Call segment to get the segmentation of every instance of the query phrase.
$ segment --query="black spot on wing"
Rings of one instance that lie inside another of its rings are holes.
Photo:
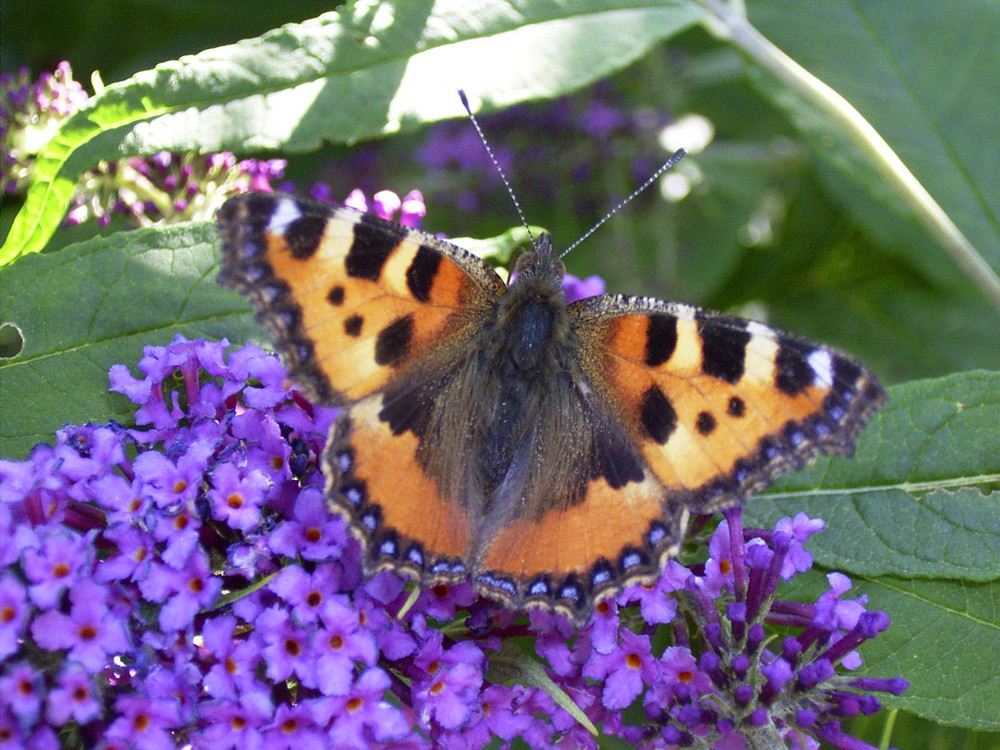
[[[343,286],[339,285],[334,285],[327,294],[327,301],[334,306],[339,306],[343,304],[345,299],[345,290]]]
[[[655,367],[664,364],[673,354],[677,341],[677,320],[674,316],[662,314],[650,314],[646,345],[645,362],[649,367]]]
[[[407,233],[406,228],[380,219],[366,213],[354,227],[354,240],[345,260],[345,269],[350,277],[374,281],[378,279],[385,263],[391,253]]]
[[[732,396],[729,400],[727,407],[727,414],[732,417],[736,418],[740,418],[744,416],[746,407],[744,400],[737,396]]]
[[[696,420],[696,428],[699,433],[706,436],[712,433],[715,429],[717,425],[715,417],[707,411],[701,411]]]
[[[746,346],[752,336],[746,328],[747,322],[729,318],[725,324],[712,317],[705,317],[700,312],[697,318],[698,329],[702,342],[702,369],[704,373],[733,384],[740,380],[745,370],[745,362]]]
[[[677,427],[677,414],[666,395],[657,386],[651,386],[643,395],[641,407],[641,422],[647,434],[660,445],[665,444]]]
[[[381,366],[388,366],[395,367],[407,356],[412,340],[414,323],[412,314],[397,319],[380,331],[376,338],[375,351],[376,362]]]
[[[364,321],[363,317],[355,314],[346,319],[343,326],[345,334],[352,337],[357,337],[360,335]]]
[[[782,392],[792,396],[797,395],[814,382],[814,372],[808,361],[809,352],[801,349],[786,341],[779,345],[775,361],[776,374],[775,383]]]
[[[291,222],[285,229],[283,236],[291,251],[294,258],[301,260],[305,260],[311,257],[317,251],[328,221],[327,217],[314,215],[305,215]]]
[[[415,298],[421,302],[427,302],[429,298],[431,289],[441,261],[441,254],[425,246],[421,245],[406,272],[407,286]]]

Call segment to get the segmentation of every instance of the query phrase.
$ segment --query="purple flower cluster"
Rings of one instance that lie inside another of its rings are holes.
[[[210,221],[224,201],[233,195],[250,190],[272,190],[272,184],[283,176],[286,160],[239,160],[231,153],[204,154],[163,152],[147,157],[132,157],[113,162],[103,162],[80,177],[64,222],[65,226],[76,226],[93,218],[101,228],[120,216],[127,228],[200,220]],[[53,73],[44,73],[33,83],[26,68],[15,74],[0,74],[0,176],[5,194],[21,193],[28,187],[36,158],[64,120],[88,101],[87,92],[73,79],[69,63],[61,62]]]
[[[581,94],[548,101],[514,106],[481,117],[486,133],[504,133],[503,143],[492,143],[497,162],[508,176],[514,174],[516,152],[517,192],[523,203],[539,200],[551,204],[551,196],[558,195],[564,204],[571,194],[577,210],[586,214],[604,206],[607,194],[586,195],[587,185],[596,184],[605,192],[606,182],[589,179],[591,174],[613,171],[624,164],[630,165],[627,180],[636,184],[649,176],[661,162],[664,154],[632,145],[656,143],[658,133],[670,120],[663,114],[644,107],[629,108],[620,104],[626,97],[609,81],[603,81]],[[464,120],[443,121],[428,129],[427,138],[415,156],[433,173],[451,172],[455,178],[428,180],[443,186],[430,197],[434,205],[454,206],[461,213],[480,211],[506,192],[501,179],[475,131]]]
[[[69,62],[62,61],[52,73],[44,72],[36,81],[32,81],[27,68],[21,68],[16,74],[6,73],[0,74],[0,181],[4,195],[25,191],[33,172],[35,158],[56,131],[61,123],[87,100],[88,95],[79,83],[73,79]]]
[[[428,746],[456,740],[473,728],[483,738],[513,732],[503,717],[519,710],[558,715],[552,699],[538,690],[485,685],[486,653],[497,648],[500,636],[457,641],[429,623],[453,619],[457,610],[474,604],[468,585],[426,591],[403,620],[394,618],[408,598],[403,581],[385,572],[362,583],[359,549],[341,520],[326,510],[316,459],[335,411],[313,407],[291,388],[277,359],[252,346],[227,353],[227,345],[177,339],[170,346],[147,347],[136,378],[122,365],[111,369],[111,387],[138,403],[134,430],[117,425],[70,427],[58,432],[56,446],[38,445],[26,462],[0,462],[0,532],[5,540],[0,577],[0,653],[3,685],[0,747],[196,748]],[[532,731],[551,740],[555,728]],[[568,729],[574,722],[562,711],[561,726]],[[483,695],[498,707],[491,716]]]
[[[688,568],[671,561],[662,579],[600,604],[590,623],[577,633],[563,617],[532,611],[526,621],[475,596],[468,584],[435,587],[412,599],[404,581],[387,572],[362,581],[359,549],[340,519],[326,510],[317,462],[334,410],[313,407],[291,388],[277,359],[252,346],[227,352],[227,345],[178,339],[166,347],[147,347],[136,378],[123,365],[111,368],[111,387],[138,404],[133,430],[119,425],[68,427],[58,433],[56,446],[38,445],[26,462],[0,461],[0,534],[5,541],[0,558],[0,747],[194,748],[473,747],[520,738],[531,747],[597,747],[589,724],[638,746],[750,748],[756,735],[795,747],[867,747],[840,732],[839,718],[879,710],[874,690],[900,694],[906,682],[849,676],[860,664],[855,648],[888,626],[886,615],[864,611],[864,599],[845,599],[850,581],[833,573],[830,590],[812,605],[777,600],[776,585],[812,565],[802,542],[823,523],[800,515],[766,531],[740,528],[740,511],[731,511],[710,537],[707,563]],[[791,632],[773,648],[765,629],[773,624]],[[503,666],[520,665],[520,679],[507,686]]]
[[[675,593],[678,605],[697,627],[701,650],[696,660],[683,633],[674,628],[676,646],[667,648],[661,660],[667,684],[652,684],[643,702],[667,747],[688,743],[693,737],[716,737],[715,746],[726,750],[781,746],[819,748],[818,738],[836,748],[857,749],[869,747],[841,731],[841,719],[861,713],[871,716],[882,708],[873,691],[900,695],[909,685],[902,679],[859,678],[848,674],[862,665],[856,646],[886,629],[890,620],[884,612],[865,612],[866,597],[842,599],[852,585],[847,577],[836,572],[827,576],[830,587],[813,605],[776,599],[778,584],[811,568],[812,556],[802,545],[810,535],[823,529],[823,521],[802,515],[780,520],[773,530],[743,529],[741,508],[728,511],[709,539],[707,563],[686,569],[672,562],[659,585]],[[770,626],[797,633],[783,638],[778,649],[770,648]]]
[[[110,223],[114,216],[122,217],[127,227],[139,227],[199,220],[212,220],[221,204],[232,195],[250,190],[272,190],[272,182],[282,178],[287,161],[279,159],[261,161],[253,159],[238,161],[232,153],[224,152],[204,156],[193,152],[177,153],[163,151],[149,157],[131,157],[115,162],[103,162],[82,176],[64,221],[65,225],[78,225],[92,218],[102,227]]]

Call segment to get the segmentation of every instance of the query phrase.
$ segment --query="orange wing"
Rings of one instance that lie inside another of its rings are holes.
[[[524,518],[516,520],[493,539],[473,579],[480,590],[514,608],[541,608],[559,611],[582,627],[595,603],[622,590],[627,585],[655,580],[662,572],[666,560],[678,553],[688,518],[688,508],[668,495],[660,481],[646,468],[639,479],[616,485],[601,476],[586,483],[578,503],[551,510],[539,520]]]
[[[560,611],[582,624],[596,602],[633,583],[655,579],[682,542],[689,513],[709,513],[743,503],[747,497],[821,452],[851,454],[858,432],[885,397],[876,379],[864,366],[844,354],[757,323],[655,299],[606,296],[582,300],[569,306],[582,374],[575,388],[590,419],[590,456],[572,456],[588,478],[574,502],[553,502],[549,509],[530,509],[491,539],[473,579],[484,592],[515,607],[542,607]]]
[[[315,402],[344,406],[330,433],[323,460],[327,498],[332,510],[344,515],[364,549],[367,572],[383,567],[408,571],[425,581],[456,580],[467,574],[473,523],[460,504],[446,501],[418,454],[422,444],[410,430],[395,430],[383,412],[385,390],[421,361],[425,368],[466,340],[481,323],[482,315],[506,289],[500,278],[478,257],[423,232],[349,209],[276,194],[248,193],[229,200],[217,215],[223,239],[223,268],[219,281],[248,294],[258,311],[258,319],[269,328],[292,380]]]
[[[368,575],[380,569],[406,571],[426,585],[441,582],[458,582],[467,576],[474,530],[467,510],[463,505],[444,499],[434,478],[428,473],[419,457],[420,441],[411,431],[394,431],[383,415],[384,395],[375,394],[343,410],[331,430],[323,461],[327,496],[333,507],[349,521],[352,533],[365,551],[364,564]]]
[[[277,194],[247,193],[229,200],[217,215],[223,239],[223,268],[219,281],[248,294],[258,310],[258,318],[270,329],[291,376],[313,401],[329,404],[348,404],[383,388],[429,350],[463,336],[476,314],[506,289],[502,281],[480,258],[423,232],[353,210]]]
[[[858,432],[884,400],[884,393],[874,375],[857,361],[840,352],[757,323],[687,306],[645,298],[613,296],[586,299],[569,306],[586,349],[583,361],[589,376],[613,405],[651,470],[667,489],[668,497],[680,499],[694,513],[709,513],[742,503],[749,495],[769,485],[781,474],[801,467],[805,461],[823,452],[851,455]]]

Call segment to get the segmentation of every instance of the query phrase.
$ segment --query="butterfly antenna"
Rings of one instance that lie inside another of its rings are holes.
[[[481,127],[472,111],[464,90],[459,89],[458,93],[462,103],[488,155],[500,177],[532,242],[535,238],[527,222],[525,215],[508,179],[489,144]]]
[[[611,209],[587,231],[561,253],[559,257],[563,257],[585,240],[614,215],[641,193],[661,176],[665,172],[674,166],[686,153],[684,149],[678,149],[675,153],[635,190]]]

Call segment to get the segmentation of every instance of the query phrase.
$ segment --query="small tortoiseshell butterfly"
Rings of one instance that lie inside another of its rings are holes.
[[[294,381],[316,403],[344,406],[331,430],[323,461],[329,507],[344,516],[363,548],[366,573],[386,568],[414,576],[422,586],[471,580],[478,592],[516,609],[543,608],[564,613],[579,626],[598,602],[634,582],[654,580],[682,542],[688,517],[731,507],[821,452],[850,455],[859,430],[885,398],[872,372],[845,354],[754,322],[648,297],[599,296],[568,303],[560,283],[564,269],[546,233],[519,260],[509,287],[483,260],[448,242],[370,214],[273,193],[246,193],[229,200],[218,213],[224,256],[220,281],[247,294],[272,334]]]

